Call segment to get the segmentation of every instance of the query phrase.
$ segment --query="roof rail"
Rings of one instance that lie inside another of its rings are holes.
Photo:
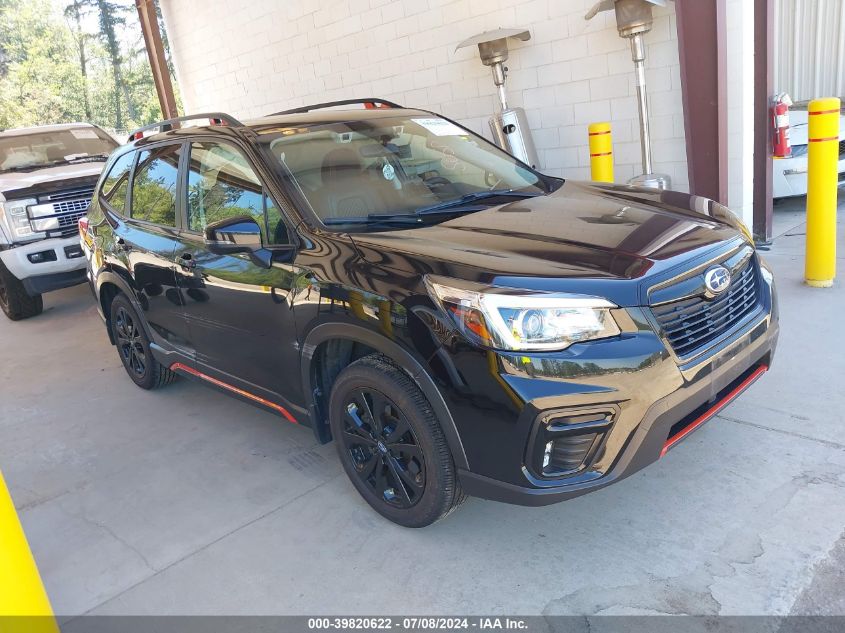
[[[134,130],[129,134],[129,141],[137,140],[138,138],[142,138],[144,131],[159,128],[161,132],[170,131],[176,123],[198,119],[208,119],[212,124],[232,126],[233,127],[243,127],[242,123],[233,117],[225,113],[219,112],[209,112],[190,115],[168,119],[141,127]]]
[[[273,113],[267,116],[272,116],[290,114],[297,114],[309,112],[315,110],[324,109],[336,106],[347,105],[362,104],[368,109],[391,108],[402,108],[403,106],[387,100],[379,98],[370,97],[368,98],[352,99],[321,103],[301,107]]]

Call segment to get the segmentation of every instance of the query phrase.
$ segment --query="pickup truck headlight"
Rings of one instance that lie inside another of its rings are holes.
[[[577,342],[616,336],[621,332],[609,311],[617,306],[603,298],[581,295],[543,292],[486,285],[430,275],[426,275],[425,283],[433,299],[452,319],[463,334],[475,342],[487,347],[515,351],[562,350]]]
[[[22,199],[20,200],[13,200],[0,203],[0,209],[2,209],[4,222],[10,233],[10,236],[13,241],[34,239],[43,236],[39,233],[36,233],[31,227],[27,211],[28,206],[37,204],[37,200],[33,199]]]

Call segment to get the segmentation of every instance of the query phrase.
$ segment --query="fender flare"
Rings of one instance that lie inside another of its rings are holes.
[[[146,320],[143,316],[144,310],[135,292],[127,281],[120,275],[108,269],[102,269],[96,276],[96,297],[99,310],[103,313],[103,317],[107,324],[110,319],[110,315],[105,313],[102,307],[101,289],[104,284],[109,283],[115,285],[123,294],[127,296],[134,309],[142,317],[140,320],[147,336],[152,342],[152,333]],[[112,339],[111,327],[107,327],[109,339]]]
[[[454,420],[441,394],[433,380],[420,362],[398,344],[371,330],[357,325],[336,322],[317,325],[308,333],[302,346],[301,365],[301,377],[308,409],[311,413],[314,433],[320,439],[319,429],[322,422],[319,418],[314,397],[314,387],[311,380],[311,368],[314,352],[321,343],[331,339],[343,339],[364,344],[393,360],[416,382],[429,402],[440,423],[457,468],[469,470],[467,458]]]

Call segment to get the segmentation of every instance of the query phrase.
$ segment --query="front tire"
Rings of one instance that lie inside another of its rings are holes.
[[[30,296],[19,279],[12,274],[0,260],[0,308],[10,320],[17,321],[35,316],[43,312],[43,302],[41,294]]]
[[[455,466],[441,427],[428,401],[415,383],[402,370],[382,356],[372,355],[354,362],[340,373],[333,387],[329,405],[331,430],[343,468],[357,490],[376,511],[393,522],[406,527],[425,527],[446,516],[465,499],[457,478]]]
[[[150,348],[150,343],[140,318],[131,303],[125,295],[119,294],[112,302],[110,313],[110,325],[117,350],[127,373],[136,385],[147,390],[158,388],[171,383],[175,377],[175,373],[162,365],[154,358]]]

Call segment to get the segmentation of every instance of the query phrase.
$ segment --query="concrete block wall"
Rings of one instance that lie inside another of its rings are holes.
[[[490,138],[487,121],[497,102],[489,68],[482,65],[475,49],[454,50],[457,42],[482,31],[502,27],[528,27],[533,39],[512,45],[507,86],[510,105],[526,108],[543,171],[554,175],[581,179],[590,178],[586,128],[591,121],[611,120],[613,126],[617,183],[640,173],[640,154],[633,68],[627,41],[618,36],[612,11],[586,22],[582,17],[594,0],[289,0],[254,0],[242,3],[220,0],[162,0],[162,10],[174,57],[176,73],[187,111],[224,110],[244,119],[308,103],[376,95],[407,105],[439,111]],[[655,10],[654,28],[646,37],[655,169],[671,175],[674,189],[688,189],[675,15],[671,6]]]

